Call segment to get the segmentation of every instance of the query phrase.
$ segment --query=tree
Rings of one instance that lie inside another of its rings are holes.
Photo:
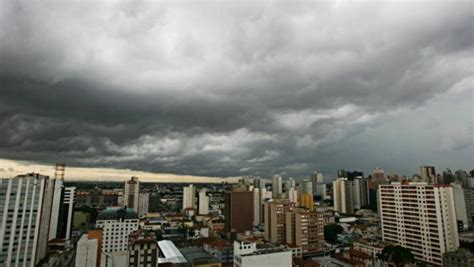
[[[343,228],[340,225],[336,224],[329,224],[324,226],[324,232],[325,240],[331,242],[336,242],[337,240],[337,235],[343,232]]]
[[[397,245],[398,246],[388,246],[383,249],[381,254],[378,255],[378,258],[384,261],[393,263],[395,266],[399,267],[403,266],[408,263],[412,263],[416,260],[410,249]]]

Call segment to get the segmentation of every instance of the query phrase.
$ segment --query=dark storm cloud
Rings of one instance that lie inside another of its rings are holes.
[[[250,2],[241,4],[140,2],[43,2],[3,1],[0,15],[0,59],[2,63],[0,71],[0,157],[43,162],[67,161],[69,165],[114,167],[185,174],[227,176],[248,174],[266,176],[276,173],[299,176],[306,175],[316,168],[330,174],[339,168],[357,168],[368,170],[376,166],[377,150],[395,148],[426,133],[415,130],[404,139],[367,142],[364,135],[375,126],[388,132],[404,130],[408,123],[396,114],[416,113],[433,99],[449,93],[457,86],[472,92],[473,15],[471,2],[439,3],[310,3]],[[472,146],[472,116],[452,114],[459,122],[457,133],[446,132],[426,146],[438,147],[441,139],[443,149],[464,151],[458,157],[462,159]],[[407,162],[390,158],[381,163],[404,172],[417,166],[406,166]],[[439,125],[431,129],[438,132],[443,127]],[[473,103],[460,101],[465,108]],[[387,127],[386,120],[394,121]]]

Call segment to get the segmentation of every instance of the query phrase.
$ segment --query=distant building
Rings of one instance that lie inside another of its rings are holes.
[[[34,266],[42,259],[46,256],[52,205],[56,179],[50,179],[49,177],[34,173],[17,176],[11,179],[0,179],[0,205],[1,209],[0,218],[0,266]]]
[[[467,230],[468,228],[473,226],[474,208],[474,188],[463,188],[461,185],[453,184],[452,183],[455,206],[456,215],[456,219],[462,221],[463,225],[463,230]]]
[[[365,206],[369,204],[369,180],[360,176],[353,178],[353,192],[352,196],[353,196],[354,209],[360,209]]]
[[[434,166],[421,166],[420,169],[420,174],[422,181],[432,184],[438,183],[438,181],[436,181],[436,171]]]
[[[326,185],[324,182],[324,178],[322,174],[315,171],[311,176],[310,180],[311,180],[313,188],[313,194],[316,200],[319,201],[324,201],[326,198]]]
[[[288,189],[293,188],[296,186],[296,183],[294,179],[292,178],[294,177],[289,177],[286,183],[286,190],[290,190]]]
[[[139,205],[138,212],[140,217],[142,217],[148,213],[149,211],[149,193],[140,193],[139,196]]]
[[[294,187],[290,188],[286,193],[287,195],[287,199],[291,202],[294,203],[298,203],[298,191],[294,188],[296,187]]]
[[[158,266],[158,244],[156,240],[154,235],[143,231],[135,231],[130,234],[129,238],[128,251],[128,267],[154,267]]]
[[[295,207],[295,203],[290,202],[285,199],[273,199],[275,200],[264,203],[264,212],[265,216],[264,229],[265,234],[264,235],[265,240],[277,244],[286,244],[286,225],[285,212],[292,211]]]
[[[300,198],[299,205],[300,206],[312,211],[314,208],[313,195],[309,193],[305,193],[301,194],[299,198]]]
[[[206,189],[204,189],[199,192],[199,208],[198,213],[201,215],[205,215],[209,214],[209,196],[206,195]]]
[[[333,182],[333,191],[334,211],[342,213],[353,213],[354,211],[353,195],[354,189],[353,190],[354,185],[353,181],[350,181],[346,178],[339,178]]]
[[[104,209],[107,207],[115,207],[119,206],[121,207],[124,205],[119,204],[118,197],[119,199],[119,193],[115,191],[109,190],[101,190],[97,188],[90,190],[85,191],[83,190],[75,192],[75,199],[74,206],[78,207],[87,206],[96,208],[100,210]],[[123,189],[122,194],[123,196]],[[123,198],[122,201],[123,204]]]
[[[442,265],[442,257],[443,253],[453,251],[459,247],[459,243],[453,192],[452,188],[448,186],[442,186],[432,185],[424,183],[394,183],[387,185],[379,185],[379,192],[380,214],[383,239],[385,241],[397,244],[410,249],[417,259],[435,265]]]
[[[188,186],[183,188],[183,208],[181,209],[185,210],[189,208],[193,208],[194,209],[196,208],[195,199],[195,188],[192,184]]]
[[[240,232],[249,231],[253,229],[254,216],[254,207],[253,192],[249,191],[243,191],[236,190],[232,191],[225,192],[225,209],[224,213],[225,217],[225,232],[229,232],[234,231]]]
[[[123,204],[125,207],[133,209],[135,212],[139,212],[139,203],[140,183],[138,177],[131,177],[131,179],[124,182],[124,187]]]
[[[281,198],[282,190],[282,177],[279,175],[274,175],[272,179],[272,198]]]
[[[458,249],[455,251],[443,253],[443,266],[446,267],[474,267],[474,254],[468,250],[464,249]]]

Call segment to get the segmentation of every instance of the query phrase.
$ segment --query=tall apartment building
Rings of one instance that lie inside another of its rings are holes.
[[[49,233],[49,229],[55,184],[55,179],[49,179],[49,177],[33,173],[21,175],[11,179],[0,179],[0,207],[1,211],[0,216],[0,266],[35,266],[41,259],[45,257]]]
[[[312,182],[306,179],[302,181],[299,186],[299,192],[298,192],[300,195],[304,193],[309,193],[307,194],[313,195],[313,187]]]
[[[138,229],[139,223],[138,214],[133,209],[129,208],[125,209],[121,208],[108,208],[97,215],[96,227],[103,229],[103,238],[101,262],[101,266],[126,266],[127,262],[129,234]]]
[[[124,190],[123,201],[123,205],[134,210],[135,212],[139,212],[139,203],[140,183],[138,177],[131,177],[131,179],[124,182]]]
[[[195,209],[196,208],[195,199],[195,195],[196,189],[192,184],[186,187],[183,187],[183,211],[189,208],[191,208]]]
[[[141,231],[135,231],[130,234],[129,238],[128,253],[128,267],[154,267],[158,266],[158,253],[159,251],[158,244],[153,234],[148,233]]]
[[[398,244],[411,250],[416,259],[436,265],[442,265],[442,257],[443,253],[453,251],[459,247],[459,243],[454,202],[453,191],[451,187],[447,186],[433,185],[424,182],[420,183],[395,183],[379,186],[379,196],[380,212],[383,240],[389,242]]]
[[[316,212],[305,209],[298,209],[286,212],[286,243],[297,247],[301,247],[303,255],[315,255],[324,252],[324,217],[323,213]]]
[[[209,214],[209,196],[206,195],[206,189],[204,189],[199,192],[199,208],[198,213],[201,215],[205,215]]]
[[[287,194],[287,198],[290,202],[297,203],[298,201],[298,192],[295,187],[291,187],[293,188],[289,188],[286,193]]]
[[[456,184],[452,184],[454,197],[455,205],[456,216],[457,220],[462,221],[463,226],[463,230],[467,230],[468,228],[473,226],[474,208],[474,188],[464,188],[460,185]]]
[[[354,209],[362,209],[360,208],[369,204],[369,183],[368,179],[359,176],[354,178],[353,183],[353,197]]]
[[[65,164],[56,164],[55,169],[54,185],[53,194],[53,199],[51,204],[49,232],[48,240],[52,240],[58,237],[58,228],[62,219],[60,215],[62,212],[62,205],[64,194],[64,184]]]
[[[102,245],[103,233],[102,229],[98,229],[94,230],[89,230],[89,233],[83,234],[77,243],[76,248],[75,267],[98,267],[100,266],[102,250]]]
[[[316,200],[322,201],[326,199],[326,185],[324,182],[324,178],[322,174],[315,171],[311,176],[310,181],[312,182],[313,190],[313,196],[314,194]]]
[[[265,189],[266,189],[266,184],[264,179],[259,178],[255,178],[254,181],[254,188]]]
[[[149,193],[140,193],[139,196],[139,203],[138,212],[140,217],[144,216],[145,215],[149,212]]]
[[[224,213],[225,217],[225,227],[224,229],[226,233],[233,231],[242,232],[249,231],[253,229],[254,216],[254,193],[251,191],[234,190],[232,191],[225,192],[225,209]]]
[[[304,193],[300,195],[299,200],[299,206],[300,206],[312,211],[314,208],[313,195],[309,193]]]
[[[279,175],[274,175],[272,179],[272,198],[281,198],[282,190],[282,177]]]
[[[265,202],[264,205],[264,218],[265,216],[264,225],[264,236],[265,240],[274,243],[285,244],[286,238],[286,221],[285,216],[286,212],[291,211],[295,208],[295,203],[291,202],[286,199],[274,199],[273,201]]]
[[[75,193],[76,187],[63,187],[63,191],[61,199],[61,206],[59,219],[58,223],[57,234],[56,238],[62,238],[60,239],[70,240],[71,236],[72,227],[74,210],[74,203]],[[51,232],[51,226],[50,229]]]
[[[433,184],[438,183],[438,181],[436,181],[436,171],[434,166],[421,166],[420,169],[420,175],[423,182],[425,182]]]
[[[353,181],[350,181],[346,178],[339,178],[333,182],[333,189],[334,211],[342,213],[352,213],[354,210],[353,196],[354,188],[353,190],[354,185]]]

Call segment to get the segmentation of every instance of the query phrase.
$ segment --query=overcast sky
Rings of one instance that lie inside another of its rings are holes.
[[[123,1],[33,1],[3,0],[0,5],[0,156],[0,173],[24,160],[34,164],[51,164],[62,160],[69,166],[132,170],[156,173],[221,177],[251,175],[269,177],[274,174],[302,178],[318,170],[331,180],[339,169],[370,171],[379,166],[387,172],[410,175],[418,171],[420,165],[433,164],[441,171],[448,167],[454,169],[474,169],[474,134],[473,1],[422,2],[344,1],[313,2],[221,1]],[[95,178],[89,171],[85,178]]]

